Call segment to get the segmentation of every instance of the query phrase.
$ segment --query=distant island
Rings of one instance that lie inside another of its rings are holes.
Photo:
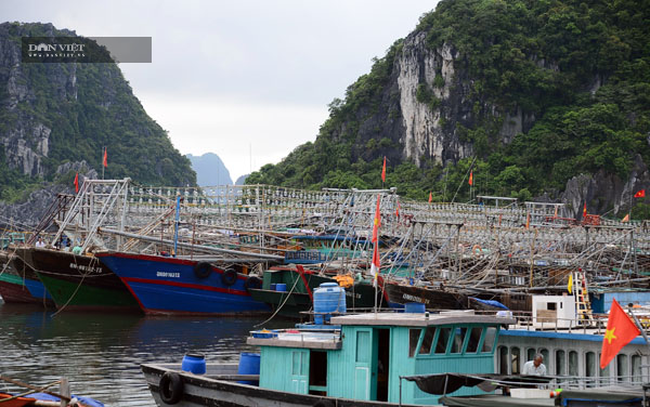
[[[213,153],[206,153],[200,156],[195,156],[191,154],[187,154],[186,156],[190,161],[193,169],[197,175],[197,185],[202,186],[229,185],[233,184],[229,171],[219,156]]]

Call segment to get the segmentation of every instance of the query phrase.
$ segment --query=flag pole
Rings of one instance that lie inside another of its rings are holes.
[[[647,345],[650,347],[650,341],[647,336],[645,330],[636,316],[632,310],[628,303],[628,305],[629,313],[632,317],[636,325],[644,339]]]
[[[104,159],[106,152],[106,148],[104,145],[102,156],[102,180],[104,180],[105,172]]]

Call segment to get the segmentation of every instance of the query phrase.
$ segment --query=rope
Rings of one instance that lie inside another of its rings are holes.
[[[257,328],[271,321],[278,313],[286,303],[290,297],[294,290],[297,285],[298,281],[301,280],[300,276],[296,276],[294,284],[291,289],[282,303],[270,317],[266,320],[258,324],[253,327]]]

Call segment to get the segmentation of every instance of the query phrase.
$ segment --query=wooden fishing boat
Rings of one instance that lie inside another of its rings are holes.
[[[376,304],[387,306],[387,302],[382,297],[381,288],[377,294],[372,284],[363,284],[357,281],[351,276],[339,276],[335,270],[321,272],[303,268],[300,264],[296,268],[288,267],[274,267],[264,272],[262,287],[255,289],[250,289],[251,296],[256,300],[266,303],[275,311],[279,310],[278,315],[291,318],[305,318],[304,312],[312,309],[313,291],[324,283],[341,283],[345,279],[348,284],[343,284],[346,289],[346,299],[347,309],[371,308],[375,306],[375,295],[379,296]]]
[[[49,407],[58,407],[62,406],[60,398],[46,393],[33,393],[23,396],[18,396],[7,393],[0,392],[0,404],[4,407],[28,407],[32,406]],[[72,398],[76,400],[74,405],[80,407],[103,407],[104,405],[96,400],[89,398],[72,395]]]
[[[253,313],[268,313],[270,309],[267,305],[252,298],[248,288],[260,287],[261,281],[258,277],[245,275],[231,268],[221,268],[213,266],[210,262],[158,255],[150,255],[107,251],[96,254],[103,264],[111,269],[122,281],[137,299],[142,310],[148,314],[177,314],[210,315]]]
[[[142,370],[158,406],[375,406],[408,406],[437,404],[439,398],[419,391],[413,383],[403,381],[402,376],[442,372],[453,370],[467,373],[492,372],[495,346],[502,325],[514,323],[514,319],[472,314],[459,311],[439,314],[419,313],[373,313],[358,315],[332,316],[330,325],[300,325],[298,329],[264,332],[252,332],[246,343],[260,347],[259,376],[250,366],[254,355],[243,354],[238,367],[226,364],[208,365],[206,375],[184,363],[175,366],[144,364]],[[475,394],[471,391],[461,391],[454,394]],[[250,374],[241,377],[237,372]],[[245,384],[237,381],[250,381]]]
[[[131,312],[137,312],[139,308],[138,303],[118,277],[95,257],[91,255],[79,255],[71,252],[41,248],[20,248],[15,251],[17,256],[35,271],[58,307],[64,307],[68,310],[117,310]]]
[[[49,293],[33,269],[26,264],[21,258],[12,253],[5,252],[0,261],[0,295],[6,303],[14,303],[37,304],[47,307],[53,307],[54,303]]]

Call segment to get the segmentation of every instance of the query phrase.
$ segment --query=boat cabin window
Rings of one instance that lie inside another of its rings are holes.
[[[418,344],[421,331],[421,329],[409,329],[409,357],[413,357],[415,355],[416,349]]]
[[[511,350],[511,374],[520,374],[520,349],[517,347],[512,347]]]
[[[497,331],[496,327],[488,327],[485,331],[485,335],[483,343],[481,352],[486,353],[492,352],[496,337],[496,333]]]
[[[639,383],[642,381],[641,362],[641,356],[639,355],[632,355],[631,360],[632,376],[632,380],[637,383]]]
[[[534,348],[528,348],[527,350],[527,354],[526,361],[528,361],[533,360],[536,354],[536,349]],[[543,361],[547,364],[549,362],[546,360]]]
[[[475,327],[471,328],[468,342],[467,346],[466,353],[476,353],[478,349],[479,341],[480,343],[481,335],[483,330],[482,327]]]
[[[447,347],[448,342],[451,335],[451,328],[441,328],[439,332],[438,339],[437,344],[436,342],[435,353],[438,354],[442,354],[446,353]]]
[[[467,331],[467,327],[456,327],[454,330],[454,337],[452,343],[451,349],[451,353],[461,353],[463,346],[464,341]]]
[[[544,363],[546,364],[547,368],[549,368],[553,361],[550,358],[549,352],[548,349],[544,349],[544,348],[539,351],[543,357]],[[548,369],[548,373],[549,372],[552,370]]]
[[[370,352],[362,351],[361,350],[371,349],[370,332],[366,331],[357,331],[357,335],[356,340],[357,338],[356,349],[357,349],[356,356],[356,362],[364,363],[368,363],[370,358],[369,353]]]
[[[595,377],[596,375],[596,357],[594,352],[587,352],[585,355],[585,376],[590,377]],[[589,382],[587,386],[593,386],[593,382]]]
[[[600,379],[599,382],[601,386],[608,385],[610,384],[610,366],[613,364],[609,363],[604,369],[599,369],[599,375]],[[598,355],[598,360],[600,360],[601,356],[600,352]]]
[[[500,346],[502,347],[499,347],[499,366],[498,373],[501,374],[507,375],[508,373],[508,348],[504,346]]]
[[[565,375],[565,351],[563,350],[558,350],[556,351],[555,360],[555,374],[558,375]]]
[[[617,374],[619,382],[628,381],[630,380],[629,375],[628,355],[623,354],[619,354],[617,357]]]
[[[569,376],[574,376],[574,377],[579,375],[579,368],[578,353],[575,351],[570,351],[569,354]]]
[[[422,355],[426,355],[430,354],[431,350],[431,346],[434,338],[436,329],[433,327],[428,327],[425,332],[422,344],[418,353]]]

